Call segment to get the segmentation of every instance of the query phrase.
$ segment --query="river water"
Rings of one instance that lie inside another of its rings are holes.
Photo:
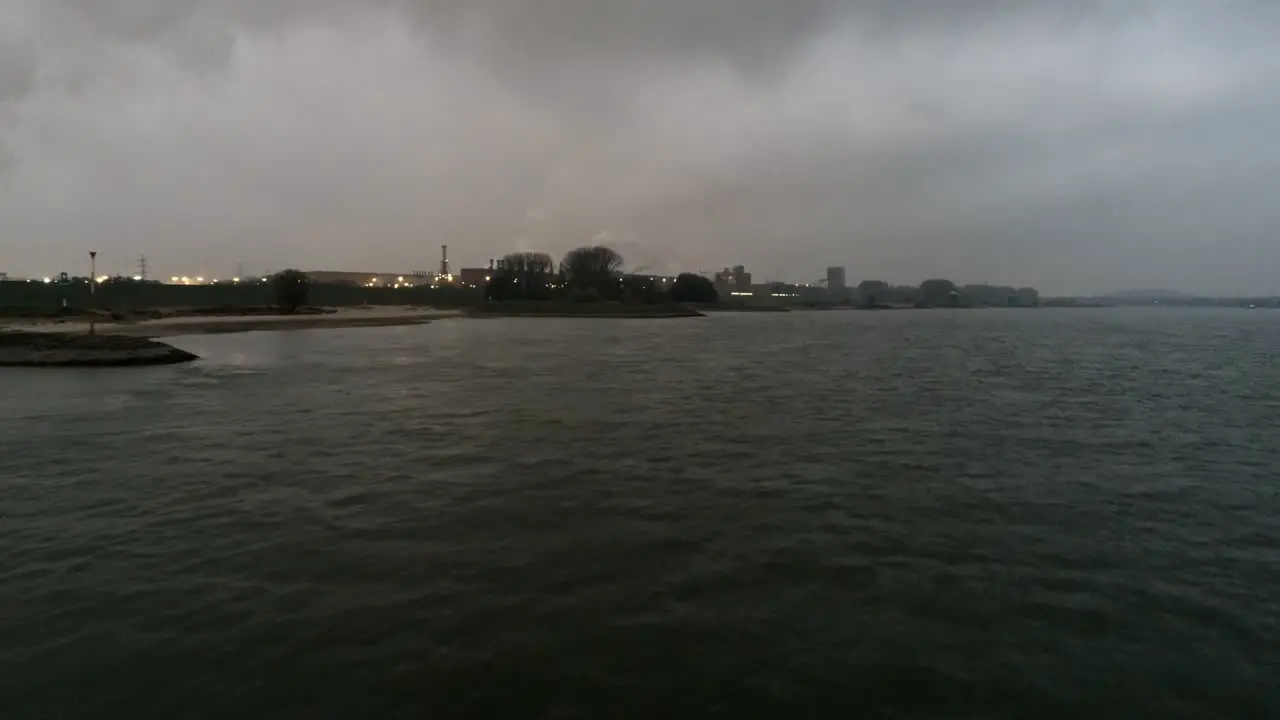
[[[1280,717],[1280,315],[1271,311],[1133,310],[866,312],[725,315],[681,321],[455,320],[414,327],[176,338],[205,359],[189,366],[101,371],[0,370],[0,717],[957,717]]]

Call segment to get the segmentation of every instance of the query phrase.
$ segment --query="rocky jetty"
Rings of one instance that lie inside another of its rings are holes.
[[[197,356],[169,345],[145,338],[120,335],[101,334],[97,335],[48,332],[0,331],[0,367],[112,367],[175,364],[196,360]]]

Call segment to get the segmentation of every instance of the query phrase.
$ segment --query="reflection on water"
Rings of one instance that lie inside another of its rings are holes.
[[[856,712],[863,716],[1264,717],[1280,714],[1277,693],[1280,503],[1274,490],[1280,434],[1279,326],[1273,314],[1214,311],[997,311],[746,315],[675,321],[451,320],[418,327],[187,337],[174,342],[204,358],[190,366],[102,371],[4,370],[0,446],[0,702],[6,717],[207,715],[659,717]]]

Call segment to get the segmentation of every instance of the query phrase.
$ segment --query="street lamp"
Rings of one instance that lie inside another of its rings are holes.
[[[96,268],[96,251],[89,251],[91,262],[90,287],[91,297],[95,295],[97,281]],[[89,335],[96,336],[96,314],[90,318]]]

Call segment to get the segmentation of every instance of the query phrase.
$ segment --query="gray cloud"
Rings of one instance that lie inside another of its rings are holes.
[[[436,0],[226,0],[217,4],[186,0],[0,0],[0,144],[14,159],[0,194],[0,269],[38,274],[74,266],[90,243],[123,272],[140,252],[164,273],[215,275],[241,261],[254,268],[294,265],[394,270],[429,267],[443,242],[467,265],[522,246],[559,252],[605,233],[638,267],[706,269],[742,261],[761,274],[809,280],[830,263],[848,264],[852,276],[911,281],[938,274],[966,281],[1027,282],[1058,293],[1154,284],[1207,292],[1275,292],[1280,246],[1266,237],[1276,218],[1269,195],[1280,158],[1268,130],[1279,121],[1280,52],[1270,46],[1278,11],[1264,2],[1011,2],[692,0]]]
[[[4,30],[0,28],[0,103],[7,103],[26,96],[32,90],[37,68],[34,49],[21,38],[7,37]]]

